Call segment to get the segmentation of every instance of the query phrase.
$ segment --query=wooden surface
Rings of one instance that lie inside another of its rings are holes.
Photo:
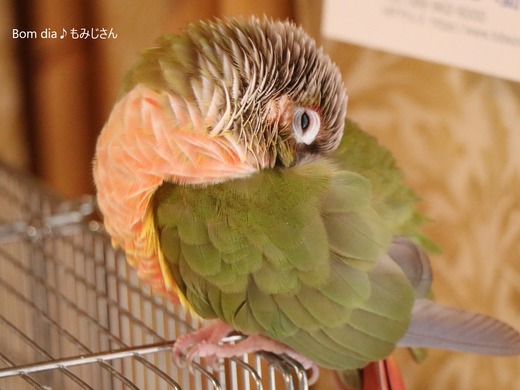
[[[0,132],[0,160],[13,166],[20,168],[28,167],[29,156],[23,124],[22,107],[21,71],[17,58],[17,43],[12,37],[12,24],[15,16],[15,12],[9,0],[0,0],[0,86],[0,121],[1,125]]]

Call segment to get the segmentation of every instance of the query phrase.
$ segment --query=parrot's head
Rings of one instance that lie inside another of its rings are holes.
[[[347,98],[341,75],[338,69],[316,44],[314,40],[300,28],[289,22],[273,21],[268,19],[249,18],[191,24],[182,35],[165,36],[158,41],[159,46],[147,51],[128,74],[123,89],[123,95],[140,83],[159,91],[167,91],[182,97],[195,104],[205,118],[209,118],[203,125],[211,137],[224,136],[244,151],[250,161],[254,160],[258,168],[288,167],[331,152],[337,147],[341,138],[345,119]]]

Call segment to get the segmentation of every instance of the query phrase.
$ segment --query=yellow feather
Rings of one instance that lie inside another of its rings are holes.
[[[161,249],[154,218],[152,202],[150,202],[145,215],[142,233],[145,239],[147,245],[146,250],[149,254],[155,254],[159,264],[167,292],[172,293],[179,298],[181,305],[193,315],[197,316],[191,305],[174,280],[170,269]]]

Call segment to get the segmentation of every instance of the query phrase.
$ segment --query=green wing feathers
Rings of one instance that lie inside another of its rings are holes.
[[[380,146],[377,140],[359,128],[355,123],[347,120],[341,144],[334,156],[343,169],[358,172],[371,182],[373,197],[372,203],[374,208],[396,235],[401,235],[409,237],[414,241],[432,250],[437,250],[436,245],[420,234],[420,228],[427,220],[424,216],[418,213],[416,207],[419,198],[403,181],[402,173],[397,166],[394,158],[390,151]]]
[[[373,190],[378,176],[369,165],[349,161],[357,156],[348,154],[348,149],[357,150],[350,142],[366,142],[368,148],[373,147],[370,139],[354,140],[360,135],[351,129],[335,157],[306,163],[289,169],[263,170],[249,177],[206,187],[182,186],[164,182],[155,195],[155,218],[162,248],[176,281],[195,311],[205,318],[220,318],[246,334],[262,333],[284,343],[323,366],[340,369],[359,367],[387,355],[406,330],[414,298],[412,289],[405,275],[385,254],[394,235],[401,229],[389,221],[389,208],[384,205],[390,199],[403,202],[401,224],[413,223],[413,194],[397,188],[375,197]]]

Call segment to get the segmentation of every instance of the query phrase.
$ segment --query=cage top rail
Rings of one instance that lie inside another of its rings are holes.
[[[173,342],[161,342],[152,344],[135,347],[123,348],[107,352],[94,353],[66,358],[56,359],[44,362],[22,365],[0,369],[0,378],[12,376],[23,375],[43,371],[70,367],[83,364],[98,363],[101,361],[106,361],[128,357],[132,357],[154,353],[162,352],[172,348]]]
[[[106,352],[94,353],[65,358],[51,360],[43,362],[16,366],[0,369],[0,378],[25,375],[48,370],[62,369],[79,365],[104,362],[112,360],[170,351],[175,341],[168,341],[133,347],[123,348]],[[292,367],[287,367],[290,365],[295,365],[299,383],[307,385],[307,377],[304,368],[298,363],[287,357],[285,359],[279,358],[270,353],[264,353],[265,358],[279,370],[281,371],[286,381],[291,382],[288,378],[292,373]],[[257,387],[262,387],[261,378],[256,372],[253,367],[241,360],[237,359],[233,359],[235,363],[241,366],[249,372],[257,384]],[[223,342],[234,342],[242,337],[236,335],[227,337]],[[199,363],[193,362],[194,368],[202,371],[206,371]]]

